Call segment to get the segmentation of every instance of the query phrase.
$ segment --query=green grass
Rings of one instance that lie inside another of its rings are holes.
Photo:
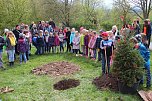
[[[30,61],[29,61],[25,64],[19,65],[19,63],[15,63],[15,66],[12,68],[8,67],[5,62],[5,66],[6,66],[7,70],[5,71],[0,71],[0,88],[7,86],[14,88],[15,91],[10,93],[4,94],[0,94],[0,99],[3,101],[119,101],[118,98],[120,97],[125,101],[139,101],[141,100],[139,96],[135,95],[125,95],[121,94],[118,92],[113,92],[109,90],[105,91],[101,91],[96,88],[92,83],[92,80],[96,77],[100,75],[101,71],[101,65],[100,63],[96,63],[93,61],[89,59],[84,58],[76,57],[72,54],[66,54],[48,54],[40,56],[34,56],[36,55],[31,56]],[[32,74],[31,71],[32,69],[44,64],[55,61],[64,61],[62,60],[71,62],[76,64],[80,66],[82,70],[72,75],[63,76],[57,77],[50,77],[45,75],[43,76],[37,76]],[[65,78],[70,78],[79,79],[80,81],[80,86],[66,90],[62,91],[58,91],[53,89],[53,84]],[[6,60],[6,54],[4,57],[4,61],[8,60],[7,59]]]

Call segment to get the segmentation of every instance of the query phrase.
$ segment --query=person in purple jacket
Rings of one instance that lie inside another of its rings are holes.
[[[60,44],[59,37],[57,32],[55,32],[54,35],[55,39],[54,40],[55,52],[56,53],[60,52],[59,51],[59,48]]]
[[[84,39],[85,51],[85,56],[88,57],[88,50],[89,38],[88,31],[87,29],[85,35]]]
[[[50,52],[52,48],[52,53],[54,53],[54,44],[55,38],[53,34],[54,33],[50,33],[50,35],[48,39],[49,47],[49,52]]]
[[[20,32],[17,46],[18,53],[19,51],[20,60],[20,64],[22,64],[22,59],[23,57],[25,64],[27,60],[26,56],[26,52],[27,48],[26,50],[27,46],[26,48],[27,44],[26,46],[26,41],[24,37],[24,35],[25,34],[21,33]]]

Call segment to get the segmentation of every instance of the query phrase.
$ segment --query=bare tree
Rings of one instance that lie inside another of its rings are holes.
[[[149,18],[149,15],[152,9],[152,0],[129,0],[130,4],[131,2],[132,4],[133,7],[132,6],[133,9],[132,9],[141,19],[145,19]],[[143,16],[144,17],[140,16],[141,15],[137,12],[139,11],[136,11],[134,8],[138,8],[142,10]]]

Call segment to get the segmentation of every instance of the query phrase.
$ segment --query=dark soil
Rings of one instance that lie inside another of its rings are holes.
[[[65,75],[72,74],[80,70],[79,66],[77,66],[74,64],[67,62],[63,61],[61,62],[55,62],[47,64],[32,70],[32,73],[38,75],[47,75],[56,76]]]
[[[68,80],[64,80],[57,82],[59,83],[54,84],[54,89],[59,90],[66,90],[67,89],[76,87],[80,85],[80,84],[79,80],[69,79]]]
[[[119,91],[118,86],[118,82],[117,78],[111,75],[106,75],[105,73],[105,75],[98,77],[97,77],[93,80],[93,84],[99,89],[102,90],[109,89],[113,91]]]

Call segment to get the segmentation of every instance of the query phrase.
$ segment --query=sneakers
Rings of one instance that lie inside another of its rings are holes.
[[[76,57],[80,55],[76,54]]]

